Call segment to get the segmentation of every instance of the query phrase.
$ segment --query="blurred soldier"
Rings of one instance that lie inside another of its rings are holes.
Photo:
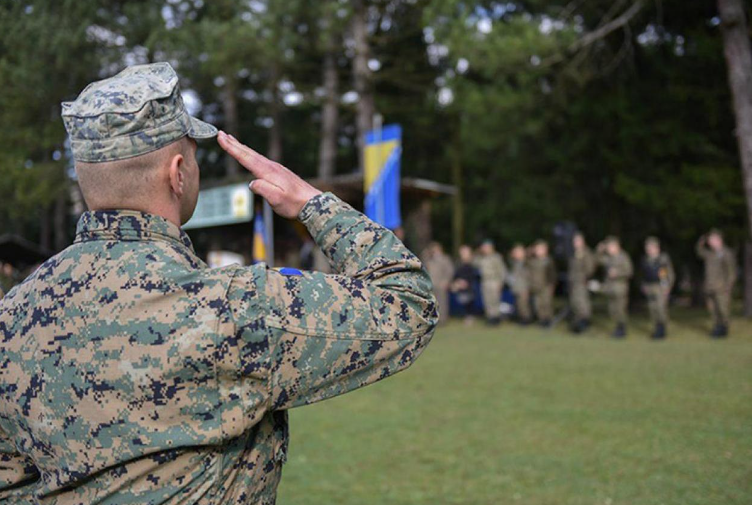
[[[588,328],[592,315],[592,310],[590,296],[587,285],[590,278],[595,273],[596,265],[594,255],[586,243],[582,233],[576,233],[573,237],[573,252],[568,262],[568,279],[569,301],[573,315],[572,330],[576,333],[580,333]]]
[[[455,269],[455,273],[452,285],[452,290],[460,307],[465,323],[469,326],[473,321],[473,315],[476,298],[476,291],[479,274],[477,269],[474,264],[473,252],[471,247],[467,245],[462,245],[459,249],[459,261]]]
[[[608,299],[609,316],[615,324],[615,329],[611,335],[616,338],[622,338],[626,336],[626,326],[628,314],[629,282],[633,274],[633,267],[630,257],[622,250],[618,237],[609,237],[598,245],[597,250],[599,263],[604,269],[605,274],[604,291]]]
[[[501,320],[501,294],[506,275],[506,267],[502,257],[496,250],[492,241],[486,239],[479,248],[479,254],[475,261],[480,274],[481,282],[481,290],[487,323],[493,325],[499,324]]]
[[[546,327],[550,326],[553,318],[553,296],[556,284],[556,269],[553,261],[549,254],[549,248],[547,242],[538,239],[532,246],[532,255],[528,262],[528,266],[530,289],[536,316],[540,324]]]
[[[661,251],[660,240],[655,237],[648,237],[645,241],[645,255],[642,261],[642,290],[647,299],[651,321],[654,326],[653,339],[665,339],[668,320],[668,304],[670,293],[675,281],[675,272],[670,258],[667,253]]]
[[[731,309],[732,290],[737,277],[736,263],[733,252],[725,246],[722,233],[718,230],[713,230],[699,239],[696,248],[697,255],[704,261],[705,271],[704,289],[709,310],[712,316],[714,326],[710,336],[716,338],[722,338],[728,335],[730,313]]]
[[[434,286],[434,290],[437,300],[440,318],[440,322],[447,322],[449,315],[449,292],[450,286],[454,277],[454,266],[450,257],[444,251],[442,245],[437,242],[431,242],[424,253],[424,263]]]
[[[199,168],[195,157],[196,139],[216,137],[217,129],[188,115],[184,107],[175,73],[168,63],[133,66],[112,78],[92,84],[62,110],[82,191],[89,210],[80,217],[74,244],[48,261],[0,303],[0,501],[16,504],[47,503],[85,504],[274,503],[288,444],[287,409],[343,394],[389,376],[411,365],[429,342],[437,317],[430,279],[420,261],[388,230],[373,222],[330,193],[323,194],[289,171],[220,132],[219,144],[255,177],[250,190],[266,200],[280,216],[300,219],[332,263],[338,275],[269,268],[264,264],[211,269],[198,258],[186,233],[179,227],[193,215],[199,192]]]
[[[511,272],[508,280],[515,298],[515,307],[518,320],[521,324],[526,325],[531,322],[529,275],[526,260],[526,248],[521,244],[517,244],[510,250]]]

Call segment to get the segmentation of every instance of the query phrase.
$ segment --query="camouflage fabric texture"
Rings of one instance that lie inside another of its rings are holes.
[[[73,505],[176,504],[273,504],[289,440],[286,410],[346,393],[397,373],[413,363],[431,339],[438,318],[431,282],[420,261],[391,233],[328,193],[311,199],[299,216],[339,274],[273,270],[263,265],[209,269],[195,254],[186,233],[162,218],[133,211],[95,211],[82,215],[74,244],[50,260],[0,302],[0,503]]]
[[[180,91],[177,74],[167,62],[151,64],[131,66],[113,77],[92,83],[83,90],[75,101],[62,103],[62,117],[69,136],[74,158],[80,162],[106,162],[130,158],[155,151],[186,136],[198,139],[212,138],[218,134],[214,126],[192,117],[186,111]]]

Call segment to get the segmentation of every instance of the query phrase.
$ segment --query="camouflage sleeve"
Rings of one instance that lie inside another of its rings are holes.
[[[374,223],[331,194],[323,194],[311,200],[301,212],[300,218],[328,258],[337,274],[329,275],[317,272],[282,271],[256,267],[254,287],[259,293],[263,324],[258,322],[259,314],[248,314],[247,319],[258,328],[264,327],[268,336],[269,389],[272,409],[285,409],[318,401],[354,390],[399,372],[413,363],[430,341],[438,317],[431,281],[420,261],[388,230]]]
[[[39,479],[39,473],[37,469],[29,459],[19,454],[13,445],[7,438],[4,432],[0,428],[0,503],[26,504],[34,502],[31,492],[34,483]]]

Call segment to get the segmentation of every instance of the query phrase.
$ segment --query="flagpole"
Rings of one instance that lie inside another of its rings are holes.
[[[266,237],[264,237],[266,244],[266,262],[269,267],[274,267],[274,260],[275,256],[274,251],[274,232],[273,211],[269,203],[265,199],[263,202],[263,218]]]

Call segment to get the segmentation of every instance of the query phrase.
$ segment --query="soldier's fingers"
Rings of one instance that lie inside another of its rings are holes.
[[[283,189],[268,181],[263,179],[256,179],[249,184],[249,189],[255,194],[265,199],[273,207],[275,207],[283,201],[284,193]]]
[[[250,148],[244,145],[226,133],[220,131],[217,138],[220,146],[243,166],[259,179],[268,178],[273,170],[273,162],[264,157]]]

